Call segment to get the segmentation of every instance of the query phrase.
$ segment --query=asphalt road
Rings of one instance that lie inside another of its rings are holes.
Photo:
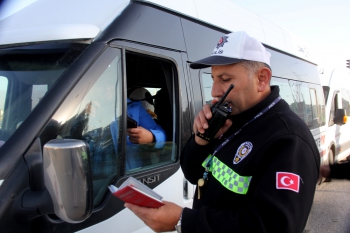
[[[317,186],[315,197],[309,220],[304,232],[311,233],[350,233],[350,180],[334,180],[334,179],[330,182],[325,182]]]

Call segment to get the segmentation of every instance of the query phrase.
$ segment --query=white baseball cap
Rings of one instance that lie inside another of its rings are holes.
[[[271,55],[265,48],[258,40],[254,38],[249,36],[246,32],[242,31],[231,33],[221,37],[212,54],[208,57],[191,63],[190,66],[193,69],[200,69],[208,67],[215,65],[225,65],[237,63],[246,60],[251,61],[255,61],[264,63],[270,66],[270,59]]]

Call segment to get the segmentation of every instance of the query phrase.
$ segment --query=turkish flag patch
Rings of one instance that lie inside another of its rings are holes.
[[[276,188],[279,189],[286,189],[291,190],[298,193],[299,191],[300,180],[300,176],[293,173],[283,172],[277,172],[276,175]]]

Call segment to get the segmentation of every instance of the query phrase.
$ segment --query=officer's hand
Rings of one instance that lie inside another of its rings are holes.
[[[160,232],[173,231],[175,230],[175,226],[178,222],[180,218],[182,212],[182,208],[174,203],[170,202],[162,201],[165,205],[158,208],[150,208],[142,207],[128,203],[125,203],[124,207],[128,208],[144,222],[148,226],[155,232]]]
[[[154,137],[152,133],[148,130],[140,126],[136,127],[138,128],[131,128],[127,129],[127,134],[129,137],[129,141],[135,144],[143,144],[150,143],[154,141]]]
[[[205,131],[208,127],[208,120],[212,118],[212,113],[209,105],[204,105],[202,110],[199,112],[194,121],[193,128],[194,133],[198,132],[202,133],[206,132]],[[232,124],[232,120],[227,119],[223,126],[221,127],[217,133],[214,138],[218,137],[228,130]],[[197,136],[195,136],[195,140],[197,144],[201,145],[205,145],[209,143],[209,142]],[[219,101],[215,97],[212,101],[212,105]]]

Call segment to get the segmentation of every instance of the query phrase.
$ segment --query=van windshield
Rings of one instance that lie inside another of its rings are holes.
[[[0,147],[14,133],[19,126],[28,116],[53,85],[67,68],[71,66],[78,56],[86,49],[87,44],[57,43],[48,43],[46,44],[39,44],[0,49]]]

